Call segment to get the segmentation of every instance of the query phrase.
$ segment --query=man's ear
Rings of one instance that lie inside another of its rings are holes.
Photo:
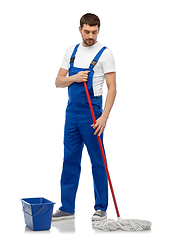
[[[80,26],[79,25],[79,28],[80,34],[82,30]]]

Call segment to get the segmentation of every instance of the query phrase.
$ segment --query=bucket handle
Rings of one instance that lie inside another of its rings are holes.
[[[33,217],[34,217],[41,212],[44,208],[44,205],[37,213],[32,216],[32,215],[22,209],[23,212]]]

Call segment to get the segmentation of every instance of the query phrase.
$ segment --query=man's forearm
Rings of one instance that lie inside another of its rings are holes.
[[[55,82],[56,87],[60,87],[62,88],[70,86],[72,83],[76,82],[80,83],[83,82],[87,82],[88,75],[90,71],[81,71],[76,74],[77,75],[71,75],[73,76],[66,77],[68,72],[68,70],[64,69],[61,68],[59,71],[58,75]]]
[[[56,87],[59,87],[64,88],[70,86],[74,81],[74,75],[69,77],[59,76],[57,77],[55,83]]]
[[[106,100],[104,108],[102,115],[103,116],[107,119],[108,119],[109,115],[114,103],[117,91],[116,90],[116,86],[114,87],[110,87],[112,88],[108,89]]]

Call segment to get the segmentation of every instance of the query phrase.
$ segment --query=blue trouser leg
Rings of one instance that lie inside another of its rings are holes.
[[[91,144],[86,141],[84,141],[86,145],[88,153],[90,157],[92,166],[92,171],[94,186],[95,204],[94,208],[96,209],[94,210],[102,209],[100,210],[106,211],[108,203],[108,186],[107,188],[108,183],[105,169],[102,158],[99,146],[98,147],[98,142],[97,137],[96,139],[92,139],[92,140]]]
[[[66,212],[74,213],[75,209],[75,198],[78,186],[80,174],[81,166],[80,166],[83,147],[83,141],[77,126],[74,109],[70,108],[73,106],[69,106],[67,110],[66,111],[66,118],[64,134],[64,157],[63,168],[61,178],[61,197],[62,207],[59,209]]]
[[[108,186],[106,173],[97,138],[94,134],[93,128],[91,127],[92,121],[90,110],[88,104],[79,102],[77,103],[73,103],[71,102],[68,107],[66,113],[65,131],[64,138],[64,156],[63,169],[61,179],[61,196],[62,206],[60,210],[73,213],[75,210],[75,198],[78,186],[79,179],[81,167],[80,167],[83,144],[85,144],[87,148],[88,153],[90,157],[92,166],[92,172],[94,184],[95,202],[95,210],[100,209],[106,211],[108,203]],[[98,118],[101,114],[101,110],[98,110],[96,106],[95,110],[95,117]],[[103,136],[101,136],[101,140],[103,140]]]
[[[80,114],[79,119],[80,127],[80,131],[85,144],[87,148],[88,154],[89,154],[92,166],[92,171],[94,186],[95,204],[94,208],[96,210],[100,209],[104,211],[108,210],[107,209],[108,203],[108,182],[104,164],[101,153],[97,137],[98,136],[94,135],[95,130],[91,127],[90,127],[93,122],[92,118],[91,117],[90,109],[88,109],[88,113],[85,112],[84,115]],[[101,110],[98,109],[97,106],[93,106],[96,119],[98,119],[101,115]],[[103,140],[103,133],[100,138],[101,138],[102,144],[104,149]]]

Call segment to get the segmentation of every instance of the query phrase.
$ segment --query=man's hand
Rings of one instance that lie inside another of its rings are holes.
[[[96,120],[96,124],[92,124],[91,127],[94,127],[92,128],[97,130],[94,132],[94,134],[95,136],[98,132],[98,136],[100,136],[105,128],[106,127],[107,119],[107,118],[103,116],[103,115],[102,113],[101,117]]]
[[[81,83],[82,82],[87,82],[88,76],[88,75],[90,71],[81,71],[75,75],[75,82]]]
[[[56,87],[67,87],[71,85],[72,83],[76,82],[80,83],[83,82],[87,82],[88,76],[88,75],[90,71],[82,71],[76,74],[69,77],[66,77],[67,73],[68,75],[68,70],[62,68],[61,67],[57,76],[55,84],[56,84]]]

